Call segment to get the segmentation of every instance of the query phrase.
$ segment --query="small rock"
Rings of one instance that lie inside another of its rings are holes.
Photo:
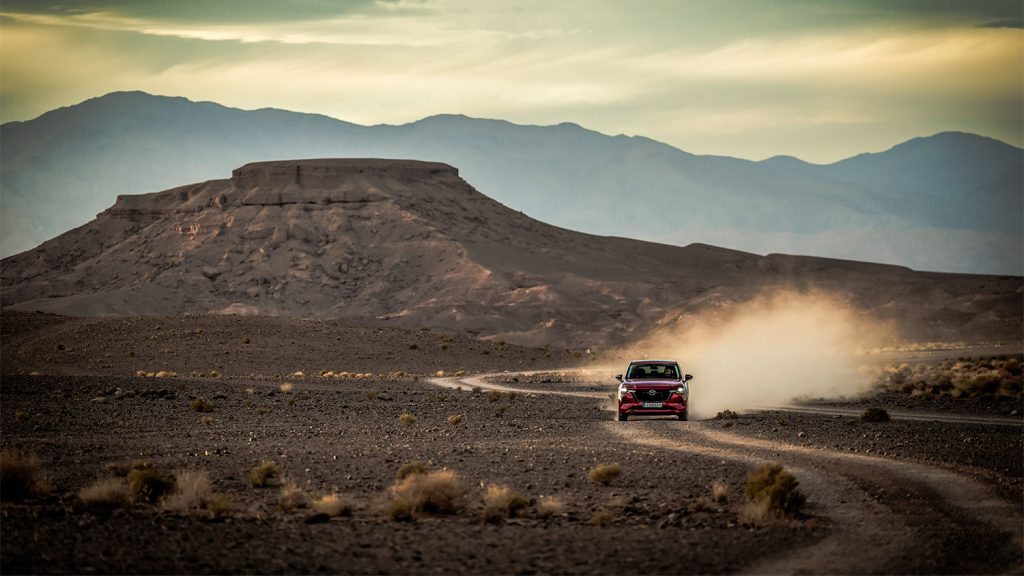
[[[798,438],[804,438],[806,437],[806,433],[804,431],[800,431],[797,435]]]
[[[211,397],[211,399],[225,399],[227,398],[227,394],[223,392],[215,392]]]
[[[91,402],[98,403],[102,403],[107,401],[107,397],[103,396],[99,396],[94,398],[93,399],[92,397]]]
[[[309,516],[305,519],[305,523],[310,524],[314,524],[325,523],[330,520],[330,516],[325,513],[317,513]]]

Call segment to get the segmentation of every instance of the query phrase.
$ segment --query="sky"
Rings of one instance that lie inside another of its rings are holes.
[[[783,154],[826,164],[864,151],[880,151],[911,138],[951,130],[978,133],[1020,146],[1024,143],[1024,32],[1021,0],[950,1],[946,0],[635,0],[353,0],[349,1],[183,0],[88,0],[84,1],[4,0],[0,5],[0,121],[23,120],[112,91],[137,90],[248,109],[267,107],[318,113],[361,124],[402,124],[435,114],[455,113],[535,125],[571,122],[606,133],[648,136],[693,153],[726,155],[757,160]]]

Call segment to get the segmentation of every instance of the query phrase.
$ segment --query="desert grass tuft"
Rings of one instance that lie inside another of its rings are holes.
[[[447,422],[450,426],[454,427],[458,427],[462,423],[463,419],[463,415],[452,415],[447,418]]]
[[[417,418],[415,415],[408,413],[404,413],[399,416],[400,421],[407,425],[411,425],[417,423]]]
[[[330,517],[350,516],[352,513],[352,507],[337,494],[332,493],[325,495],[313,502],[311,506],[314,512],[320,514],[324,514]]]
[[[192,400],[190,404],[192,410],[197,412],[206,413],[214,412],[214,405],[203,398],[197,398]]]
[[[500,523],[515,515],[529,504],[525,498],[507,486],[500,486],[492,484],[487,489],[484,496],[484,503],[483,518],[486,523]]]
[[[714,419],[718,420],[731,419],[736,419],[740,416],[736,412],[728,409],[723,410],[717,413]]]
[[[797,514],[805,502],[805,497],[798,489],[799,483],[794,476],[778,464],[768,463],[761,466],[749,475],[746,486],[746,495],[755,503],[765,506],[768,512],[781,516],[791,516]]]
[[[450,470],[439,470],[429,472],[409,475],[395,483],[391,489],[392,500],[388,512],[394,519],[404,519],[405,514],[414,519],[424,515],[437,515],[452,514],[461,510],[467,490],[458,475]]]
[[[494,390],[489,390],[484,394],[488,401],[495,402],[501,398],[502,394],[500,391]]]
[[[616,513],[612,510],[603,508],[594,512],[591,518],[591,523],[597,526],[605,526],[610,524],[616,519]]]
[[[715,481],[712,485],[712,497],[715,502],[721,504],[727,503],[729,499],[729,488],[727,484],[721,481]]]
[[[563,502],[556,497],[551,496],[543,497],[543,496],[538,500],[537,507],[538,516],[545,518],[562,515],[565,510],[565,506]]]
[[[249,475],[250,483],[253,487],[260,488],[271,486],[277,483],[280,479],[280,470],[275,462],[269,460],[265,460],[251,470]]]
[[[772,513],[767,501],[758,502],[747,500],[742,504],[737,512],[737,516],[740,523],[747,526],[751,526],[760,527],[770,525],[775,522],[778,518],[777,514]]]
[[[77,495],[80,501],[85,504],[87,508],[109,510],[130,506],[127,483],[123,480],[116,478],[103,478],[80,490]]]
[[[425,474],[429,472],[429,468],[419,462],[413,462],[402,465],[396,473],[396,480],[400,481],[410,476],[420,474]]]
[[[0,450],[0,498],[4,501],[14,501],[44,495],[48,490],[41,471],[38,458],[33,454],[26,454],[10,449]]]
[[[203,509],[212,501],[214,497],[212,482],[207,471],[197,470],[184,470],[176,473],[174,490],[164,499],[163,504],[164,509],[175,512],[182,513]]]
[[[601,464],[590,469],[587,473],[588,477],[593,481],[602,485],[608,485],[621,475],[622,470],[619,464],[615,463],[609,464]]]
[[[301,508],[305,508],[309,502],[308,496],[302,488],[289,480],[285,480],[282,484],[279,499],[279,505],[283,511],[289,512]]]
[[[283,382],[279,387],[280,391],[285,394],[291,394],[294,390],[294,384],[287,382]]]
[[[136,463],[127,476],[127,486],[129,498],[134,502],[149,503],[156,503],[165,495],[171,492],[175,486],[175,479],[161,474],[153,465],[146,463]]]

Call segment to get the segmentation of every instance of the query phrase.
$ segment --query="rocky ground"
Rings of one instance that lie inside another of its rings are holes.
[[[591,373],[509,374],[498,379],[513,395],[464,377],[435,383],[432,374],[547,368],[602,361],[582,351],[531,349],[445,334],[368,324],[226,317],[80,319],[4,313],[0,417],[2,447],[36,455],[47,492],[2,505],[2,568],[5,573],[517,573],[928,572],[1016,572],[1022,567],[1019,542],[985,517],[1020,520],[1021,427],[957,425],[910,421],[871,424],[819,414],[787,413],[744,414],[732,420],[614,422],[608,409],[611,387]],[[82,505],[78,491],[103,478],[116,477],[137,462],[147,462],[166,475],[201,469],[209,474],[214,492],[225,497],[221,509],[172,511],[157,503],[98,509]],[[398,522],[388,512],[398,469],[411,462],[455,471],[467,492],[454,513]],[[779,461],[796,474],[809,498],[803,513],[785,521],[752,516],[742,493],[749,473],[763,461]],[[484,522],[484,495],[491,484],[508,486],[528,501],[516,518]],[[283,505],[281,484],[296,486],[310,500],[335,492],[351,509],[351,515],[325,519],[308,506]],[[252,487],[249,472],[267,459],[276,463],[286,480],[275,487]],[[966,496],[999,489],[998,514],[981,505],[973,512],[943,485]],[[588,471],[607,462],[620,464],[622,474],[605,486],[589,478]],[[137,370],[178,373],[164,378],[135,376]],[[349,377],[320,377],[326,371],[349,372]]]

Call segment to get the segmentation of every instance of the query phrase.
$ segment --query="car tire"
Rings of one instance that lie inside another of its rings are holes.
[[[688,413],[684,413],[686,412],[682,413],[677,416],[680,421],[687,421],[688,419]]]
[[[628,414],[618,413],[617,416],[617,420],[621,422],[622,421],[627,421],[628,419]]]

